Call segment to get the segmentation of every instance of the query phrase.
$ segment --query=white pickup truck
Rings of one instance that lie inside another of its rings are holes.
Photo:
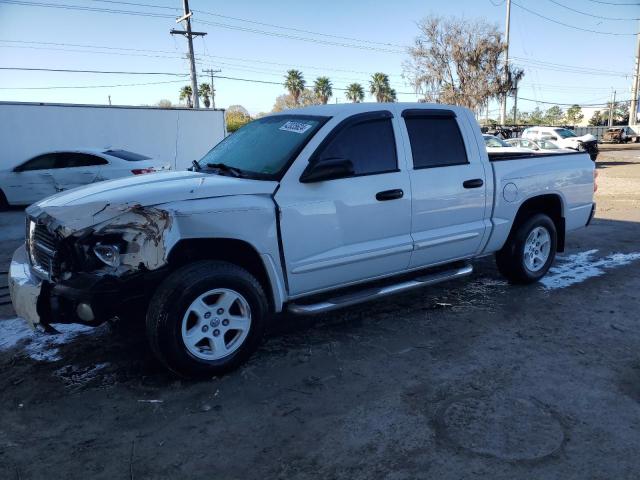
[[[94,325],[116,317],[132,321],[145,319],[151,347],[166,367],[184,376],[217,375],[240,365],[258,346],[268,319],[285,310],[298,314],[318,313],[471,274],[473,259],[495,253],[499,270],[513,283],[533,283],[547,272],[557,251],[563,251],[566,233],[588,225],[593,215],[594,164],[585,153],[554,154],[512,153],[487,155],[482,134],[471,112],[464,108],[432,104],[378,103],[320,106],[282,112],[252,122],[217,145],[188,171],[160,173],[98,183],[55,195],[27,208],[27,243],[15,252],[10,268],[10,292],[17,315],[49,329],[52,323],[76,322]]]

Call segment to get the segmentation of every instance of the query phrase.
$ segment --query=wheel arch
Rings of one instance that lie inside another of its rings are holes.
[[[245,269],[257,278],[264,289],[268,299],[270,311],[281,311],[282,302],[278,286],[274,284],[273,272],[269,274],[273,267],[265,264],[265,260],[251,244],[243,240],[231,238],[192,238],[179,240],[168,254],[168,264],[172,270],[191,262],[199,260],[220,260],[235,264]]]
[[[553,221],[557,231],[557,252],[563,252],[565,248],[565,242],[566,232],[564,212],[564,205],[562,197],[558,194],[554,193],[539,195],[531,197],[524,201],[520,206],[515,217],[510,231],[509,236],[513,233],[520,224],[532,215],[538,213],[543,213],[549,216]]]

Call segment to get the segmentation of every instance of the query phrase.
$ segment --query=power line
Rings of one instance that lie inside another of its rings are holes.
[[[253,83],[266,84],[277,85],[282,86],[284,82],[280,82],[264,80],[252,79],[236,77],[214,75],[214,78],[223,79]],[[416,92],[396,92],[397,94],[408,95],[417,95]],[[347,91],[349,89],[342,87],[335,87],[334,85],[333,90],[343,91]]]
[[[395,50],[386,48],[325,40],[323,40],[277,32],[271,32],[263,30],[216,22],[210,22],[199,19],[198,23],[217,27],[269,36],[308,42],[328,46],[335,46],[387,53],[403,53],[404,50]],[[29,2],[18,0],[0,0],[0,3],[25,6],[63,9],[127,15],[132,15],[159,18],[168,18],[175,19],[172,15],[147,12],[142,12],[130,10],[122,10],[103,8],[79,6],[63,4],[53,4],[38,2]]]
[[[339,39],[389,47],[407,48],[405,45],[395,44],[388,42],[383,42],[347,36],[338,35],[308,30],[252,20],[250,19],[225,15],[203,10],[192,10],[196,13],[237,21],[275,28],[331,38]],[[145,3],[139,3],[114,0],[92,0],[97,2],[115,4],[119,4],[154,8],[175,9],[174,7],[161,6]]]
[[[217,22],[213,22],[202,20],[198,20],[198,23],[216,27],[251,33],[255,33],[268,36],[276,37],[308,42],[328,46],[335,46],[387,53],[404,53],[404,50],[395,50],[364,45],[359,45],[355,44],[338,42],[327,40],[323,40],[277,32],[273,32],[252,28],[226,24]]]
[[[637,34],[633,33],[605,32],[597,30],[587,29],[579,27],[556,20],[543,15],[519,4],[514,1],[511,2],[521,9],[531,14],[539,17],[551,22],[570,28],[581,31],[592,33],[605,35],[624,36],[634,36]]]
[[[311,70],[335,72],[353,73],[367,75],[372,75],[373,72],[334,68],[334,67],[303,65],[292,63],[275,62],[259,59],[255,59],[243,57],[235,57],[203,54],[199,54],[198,57],[205,58],[233,60],[243,62],[259,63],[261,64],[281,66],[289,68],[311,69]],[[112,51],[141,52],[175,54],[176,51],[133,48],[107,46],[86,44],[51,42],[47,42],[20,40],[14,40],[0,39],[0,43],[13,43],[31,45],[48,45],[66,47],[73,47],[99,49],[104,49]],[[183,59],[183,56],[166,57],[160,56],[156,58],[178,58]],[[118,52],[114,52],[113,55],[122,55],[126,56],[131,55]],[[107,52],[87,52],[90,53],[109,53]],[[140,55],[144,56],[157,57],[152,55]],[[392,76],[401,76],[399,75],[389,74]],[[74,50],[62,50],[65,51],[76,51]]]
[[[52,72],[81,73],[104,74],[116,74],[139,75],[158,75],[181,76],[189,76],[189,74],[184,74],[169,72],[143,72],[121,71],[113,71],[91,70],[69,69],[34,68],[26,67],[0,67],[0,70],[29,71],[43,71]]]
[[[640,2],[622,3],[616,3],[603,1],[595,0],[588,0],[594,3],[609,5],[622,6],[640,6]]]
[[[561,106],[570,106],[577,105],[581,107],[587,107],[608,106],[611,102],[594,103],[590,104],[569,103],[565,103],[553,102],[537,100],[521,97],[519,97],[520,100],[524,100],[544,104],[549,104]],[[632,100],[626,100],[622,101],[617,101],[616,104],[621,103],[628,103]]]
[[[1,48],[9,48],[57,51],[77,53],[103,54],[107,55],[126,56],[154,58],[179,59],[185,59],[185,56],[177,55],[155,55],[140,53],[125,53],[113,51],[83,50],[65,48],[47,47],[28,45],[5,45]]]
[[[128,87],[133,86],[142,86],[166,84],[184,83],[184,80],[172,80],[170,81],[150,82],[121,84],[101,85],[69,86],[58,86],[36,87],[0,87],[0,90],[40,90],[63,89],[80,89],[103,88]]]
[[[566,9],[582,15],[605,20],[622,21],[635,21],[640,20],[640,18],[629,18],[611,17],[607,17],[593,14],[581,11],[560,3],[554,0],[548,0],[552,3]]]
[[[557,71],[562,71],[572,73],[595,75],[629,77],[629,74],[622,72],[618,72],[600,69],[562,64],[558,64],[550,62],[519,57],[511,57],[521,64],[532,66],[536,68]]]
[[[121,10],[93,7],[63,4],[56,4],[40,2],[30,2],[18,0],[0,0],[0,3],[13,5],[60,9],[69,10],[85,11],[105,13],[122,14],[126,14],[136,16],[142,16],[158,18],[164,18],[175,19],[175,17],[171,15],[148,12],[143,12],[128,10]]]

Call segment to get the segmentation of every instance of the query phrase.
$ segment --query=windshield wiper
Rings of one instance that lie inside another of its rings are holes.
[[[221,171],[227,172],[231,174],[232,176],[237,177],[241,177],[245,176],[242,170],[227,165],[222,163],[209,163],[208,162],[207,167],[217,169]]]

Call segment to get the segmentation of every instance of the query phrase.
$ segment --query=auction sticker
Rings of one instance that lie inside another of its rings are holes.
[[[313,125],[297,121],[288,121],[278,129],[285,131],[297,133],[301,134],[309,130]]]

